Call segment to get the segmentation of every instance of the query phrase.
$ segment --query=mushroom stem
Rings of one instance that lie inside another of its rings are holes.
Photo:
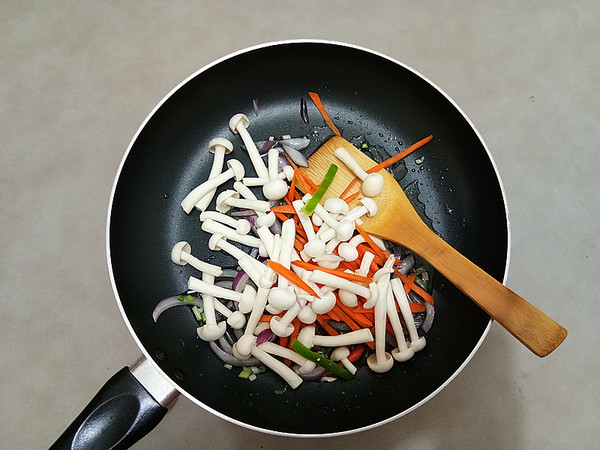
[[[371,332],[367,327],[363,329],[357,330],[342,334],[333,336],[315,335],[313,339],[312,345],[327,347],[334,347],[354,345],[373,341],[373,336]]]
[[[214,154],[213,163],[209,174],[208,179],[212,179],[222,172],[225,154],[231,153],[233,149],[233,145],[229,140],[222,138],[215,138],[209,142],[209,151]],[[203,212],[208,207],[216,192],[216,188],[210,191],[196,203],[195,208]]]
[[[247,130],[249,123],[248,118],[243,114],[235,114],[230,120],[229,124],[231,131],[235,134],[239,133],[245,146],[258,177],[263,178],[268,178],[268,171],[261,157],[254,141]]]
[[[372,197],[377,195],[381,192],[384,183],[383,176],[377,172],[369,174],[365,171],[348,151],[341,147],[334,151],[335,156],[343,162],[348,168],[354,172],[356,176],[362,180],[363,184],[361,190],[365,196]]]
[[[283,363],[270,355],[258,346],[254,346],[251,351],[252,355],[280,376],[295,390],[303,381],[301,377]]]
[[[171,258],[174,263],[182,266],[189,264],[196,269],[204,273],[207,273],[215,277],[222,276],[222,268],[200,260],[191,255],[191,246],[185,241],[180,241],[173,246],[171,253]]]
[[[426,344],[425,337],[419,337],[415,324],[414,318],[410,308],[409,302],[401,282],[397,277],[391,280],[391,287],[405,322],[411,342],[410,347],[416,352],[424,348]]]
[[[227,239],[250,247],[259,248],[261,243],[260,239],[256,238],[256,237],[238,233],[236,230],[209,218],[202,223],[201,228],[204,231],[211,234],[222,234]]]
[[[288,359],[300,366],[301,366],[299,372],[302,373],[308,373],[316,367],[315,363],[305,358],[293,350],[274,343],[267,341],[259,345],[258,348],[272,355],[278,356],[283,358]]]

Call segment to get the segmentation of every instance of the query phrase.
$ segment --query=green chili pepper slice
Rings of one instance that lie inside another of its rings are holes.
[[[348,370],[320,354],[312,351],[303,344],[298,339],[294,339],[291,344],[292,349],[305,358],[315,363],[338,376],[346,380],[350,380],[354,377]]]
[[[313,213],[317,205],[320,201],[331,184],[333,180],[338,169],[338,166],[334,164],[331,164],[321,184],[312,197],[304,206],[301,211],[310,216]]]

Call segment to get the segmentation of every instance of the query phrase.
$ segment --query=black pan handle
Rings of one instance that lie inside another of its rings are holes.
[[[108,380],[91,401],[49,449],[127,449],[147,434],[161,421],[167,411],[167,407],[178,395],[178,391],[161,376],[146,359],[142,358],[130,368],[126,366]]]

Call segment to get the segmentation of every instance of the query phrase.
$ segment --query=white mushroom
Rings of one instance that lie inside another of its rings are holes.
[[[240,312],[245,313],[250,312],[254,303],[257,294],[253,287],[249,284],[245,286],[243,292],[238,292],[208,283],[195,277],[191,276],[188,280],[188,290],[192,292],[197,292],[202,294],[234,301],[238,302]]]
[[[291,349],[271,342],[267,341],[258,345],[258,348],[272,355],[278,356],[290,360],[300,366],[297,372],[305,374],[310,372],[316,368],[316,363],[307,359]]]
[[[376,283],[372,283],[367,287],[350,281],[332,274],[327,273],[319,270],[313,270],[310,274],[308,279],[316,283],[322,284],[351,292],[368,300],[376,301],[378,294]]]
[[[235,229],[237,233],[242,234],[248,234],[251,230],[251,225],[249,221],[242,218],[238,219],[216,211],[203,211],[200,215],[200,220],[203,221],[210,219],[215,221],[229,226]]]
[[[171,253],[171,258],[174,263],[182,266],[189,264],[196,269],[205,273],[207,273],[215,277],[221,276],[223,272],[221,267],[202,261],[191,255],[191,245],[185,241],[180,241],[173,246]]]
[[[239,198],[239,193],[234,190],[225,190],[218,195],[216,201],[216,210],[222,213],[225,213],[233,207],[245,209],[250,209],[256,211],[260,211],[265,213],[270,210],[270,204],[266,201],[242,199]]]
[[[239,133],[245,146],[258,177],[263,178],[268,178],[268,171],[254,142],[247,130],[249,123],[248,117],[240,113],[235,115],[230,119],[229,124],[230,130],[235,134]]]
[[[268,276],[262,276],[258,284],[258,290],[251,309],[244,333],[233,346],[236,351],[236,353],[244,357],[250,356],[252,348],[255,344],[256,340],[254,336],[254,332],[258,324],[266,306],[267,298],[272,282]]]
[[[373,173],[369,174],[365,171],[348,151],[341,147],[334,151],[335,156],[343,162],[348,168],[354,172],[356,176],[362,180],[362,186],[361,190],[364,195],[368,197],[372,197],[378,195],[384,187],[384,180],[382,175],[378,173]]]
[[[266,272],[266,266],[259,261],[251,257],[240,249],[227,242],[221,234],[213,234],[209,240],[208,245],[211,250],[216,251],[222,250],[229,254],[237,260],[239,265],[249,276],[255,284],[258,284],[259,280]]]
[[[230,154],[233,150],[233,144],[228,140],[220,137],[211,140],[209,143],[209,152],[214,154],[213,163],[208,178],[211,179],[217,176],[222,170],[225,155]],[[213,189],[198,201],[195,206],[197,210],[203,211],[208,207],[214,196],[216,189]]]
[[[373,336],[371,332],[368,328],[361,329],[338,335],[332,336],[316,335],[314,326],[309,325],[302,328],[299,333],[298,338],[299,341],[309,348],[313,346],[334,347],[354,345],[361,344],[373,341]]]
[[[204,231],[211,234],[221,234],[229,241],[233,241],[250,247],[259,248],[261,244],[261,242],[259,238],[245,234],[240,234],[234,229],[208,218],[202,223],[201,228]]]
[[[296,389],[304,380],[290,368],[280,361],[270,355],[258,346],[253,346],[251,352],[251,354],[272,370],[285,380],[293,389]]]
[[[225,334],[227,326],[225,321],[217,323],[215,311],[215,297],[207,293],[202,295],[203,301],[203,307],[206,319],[205,325],[197,328],[197,333],[200,338],[205,341],[213,341],[218,339]],[[203,272],[202,281],[213,286],[215,278],[214,276]]]
[[[278,177],[278,167],[279,151],[275,148],[271,148],[268,153],[268,165],[269,181],[263,185],[262,191],[265,197],[269,200],[280,200],[288,193],[289,189],[287,182]]]
[[[303,200],[294,200],[292,204],[298,216],[301,225],[306,233],[308,240],[304,246],[303,251],[307,258],[308,259],[320,256],[324,254],[326,244],[316,236],[310,217],[302,211],[304,204]]]
[[[331,353],[330,358],[333,361],[340,361],[345,368],[353,375],[357,372],[357,368],[353,363],[348,360],[348,356],[350,355],[350,350],[346,347],[338,347]]]
[[[422,350],[425,347],[426,343],[425,337],[419,337],[410,307],[409,302],[401,282],[397,277],[391,280],[391,287],[405,322],[409,335],[411,341],[410,346],[415,352]]]
[[[206,181],[195,188],[185,197],[181,203],[181,206],[188,215],[195,206],[203,197],[214,189],[216,189],[231,178],[235,178],[237,180],[241,180],[245,174],[243,165],[238,160],[230,159],[227,163],[229,169],[214,177]]]
[[[244,314],[239,311],[232,311],[225,306],[218,300],[215,297],[214,304],[215,310],[220,313],[227,318],[227,323],[234,329],[239,329],[243,328],[246,323],[246,318]]]
[[[388,289],[386,296],[387,313],[398,345],[396,349],[393,349],[391,353],[394,359],[401,362],[407,361],[413,357],[415,352],[413,348],[409,348],[406,342],[403,329],[394,302],[392,290]]]

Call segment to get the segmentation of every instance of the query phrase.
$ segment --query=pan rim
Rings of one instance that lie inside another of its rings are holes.
[[[279,436],[307,438],[333,437],[353,434],[375,428],[391,422],[415,410],[433,398],[454,380],[472,359],[484,341],[490,329],[493,318],[489,320],[479,340],[472,351],[452,375],[441,385],[426,397],[411,407],[391,417],[363,427],[337,432],[318,434],[304,434],[278,431],[252,425],[226,415],[205,404],[184,389],[158,366],[137,335],[126,313],[117,288],[113,269],[110,245],[110,234],[111,216],[115,192],[124,166],[130,152],[142,131],[158,110],[168,100],[181,88],[198,75],[225,61],[246,53],[265,48],[293,44],[322,44],[343,47],[368,53],[387,60],[411,72],[426,82],[444,96],[463,117],[475,133],[484,148],[491,163],[500,188],[506,220],[507,240],[507,251],[502,283],[506,284],[509,268],[511,249],[511,228],[506,193],[497,165],[484,139],[469,117],[444,90],[420,72],[404,63],[383,53],[355,44],[335,40],[303,38],[272,41],[250,46],[227,54],[205,65],[188,76],[174,87],[155,105],[135,132],[119,164],[110,193],[106,223],[106,233],[105,237],[106,253],[109,276],[113,292],[118,308],[131,335],[146,359],[150,361],[155,370],[181,394],[205,410],[229,422],[251,430]]]

